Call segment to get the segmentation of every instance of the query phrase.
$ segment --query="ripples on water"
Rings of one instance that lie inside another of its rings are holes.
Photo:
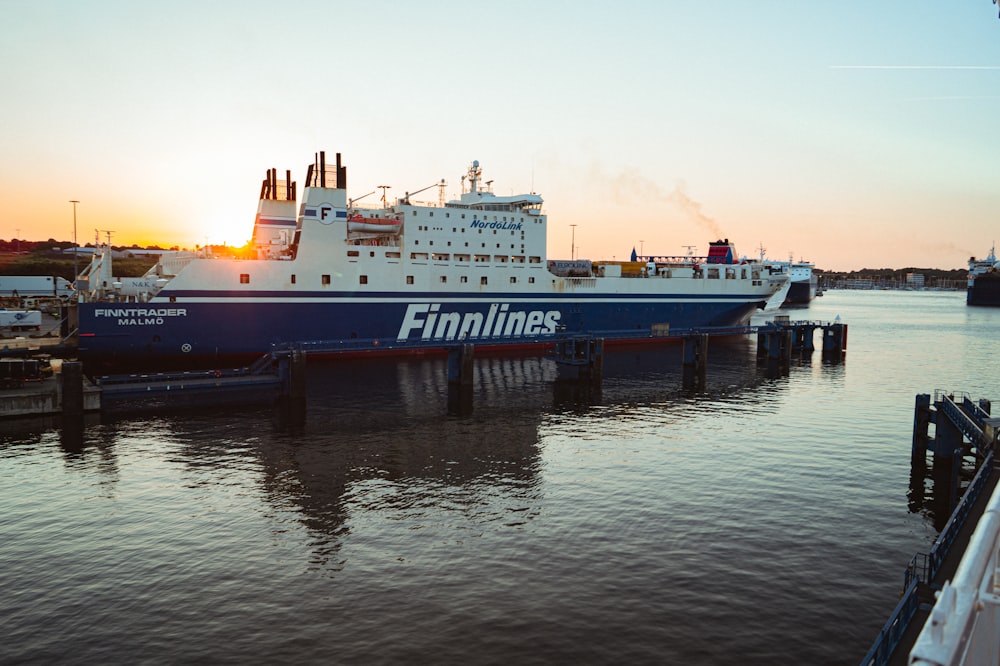
[[[924,505],[907,503],[913,395],[945,388],[996,399],[998,309],[967,309],[960,293],[833,292],[792,317],[849,322],[849,351],[844,364],[823,362],[818,352],[776,378],[755,365],[753,340],[711,341],[706,391],[681,390],[680,349],[624,350],[608,354],[602,395],[582,401],[577,390],[556,384],[554,367],[540,358],[478,359],[473,413],[449,417],[443,361],[312,364],[306,423],[294,426],[266,407],[162,413],[93,422],[76,434],[51,421],[6,422],[0,441],[0,499],[3,662],[476,663],[857,663],[896,603],[905,562],[935,538],[932,516]]]

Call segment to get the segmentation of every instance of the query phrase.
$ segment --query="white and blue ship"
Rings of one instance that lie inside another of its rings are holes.
[[[299,346],[313,353],[425,352],[461,342],[489,346],[545,347],[553,336],[568,332],[590,333],[612,343],[669,337],[670,330],[743,325],[787,281],[787,274],[773,273],[761,262],[739,259],[729,240],[712,242],[708,256],[643,256],[630,261],[548,260],[546,252],[547,221],[539,194],[497,196],[483,179],[479,163],[474,161],[463,178],[460,200],[444,201],[444,181],[440,181],[438,202],[412,202],[410,193],[390,203],[383,192],[381,205],[364,205],[347,197],[346,174],[339,153],[331,166],[321,152],[310,166],[300,200],[290,175],[282,182],[271,169],[263,183],[253,237],[253,259],[215,258],[204,252],[166,252],[142,278],[114,278],[109,252],[98,252],[78,282],[79,354],[90,369],[179,367],[241,363],[281,346]]]

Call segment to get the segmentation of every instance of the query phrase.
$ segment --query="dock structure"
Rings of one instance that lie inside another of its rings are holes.
[[[904,571],[902,596],[861,664],[867,666],[917,664],[926,665],[998,663],[1000,624],[1000,579],[993,574],[1000,569],[997,559],[1000,542],[1000,493],[997,489],[999,474],[995,462],[1000,434],[1000,419],[990,416],[990,400],[974,400],[965,394],[937,391],[932,402],[930,394],[918,394],[916,400],[911,461],[914,471],[912,484],[922,489],[928,451],[933,454],[932,463],[936,489],[947,498],[950,516],[928,553],[916,553]],[[969,462],[976,472],[959,498],[958,494],[961,469]]]
[[[847,348],[847,324],[838,321],[827,322],[804,320],[790,321],[786,314],[775,318],[774,322],[756,327],[758,339],[757,352],[758,358],[774,361],[789,362],[793,353],[802,353],[811,354],[815,349],[814,339],[816,330],[822,331],[822,351],[824,359],[835,361],[842,359]]]
[[[270,397],[305,404],[305,359],[309,354],[443,352],[448,353],[449,410],[466,414],[471,408],[475,345],[467,341],[350,339],[310,341],[277,345],[248,367],[209,370],[97,376],[91,386],[72,361],[64,363],[57,392],[32,386],[23,399],[11,392],[0,393],[0,416],[17,416],[90,411],[119,411],[149,405],[242,402]],[[654,325],[648,330],[614,332],[614,338],[635,343],[659,343],[669,338],[683,343],[682,375],[684,388],[704,389],[710,337],[758,334],[758,356],[781,363],[785,368],[792,352],[812,353],[815,330],[824,330],[824,356],[829,348],[837,359],[842,357],[846,346],[846,324],[835,323],[787,321],[787,317],[763,325],[691,328],[670,330],[667,324]],[[599,395],[603,374],[605,340],[584,332],[559,332],[530,339],[494,337],[480,343],[490,349],[535,343],[550,346],[548,357],[557,364],[560,379],[586,383]],[[82,408],[79,395],[85,395]]]
[[[238,368],[192,371],[103,376],[96,378],[95,383],[101,391],[101,411],[125,411],[139,406],[160,405],[193,405],[206,402],[213,404],[244,402],[266,399],[305,398],[304,355],[296,351],[269,353],[249,366]]]

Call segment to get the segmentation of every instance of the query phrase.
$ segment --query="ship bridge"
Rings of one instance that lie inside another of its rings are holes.
[[[482,185],[482,170],[477,159],[470,166],[466,174],[462,177],[463,191],[460,199],[447,202],[446,207],[473,209],[490,211],[513,212],[523,211],[533,215],[540,215],[543,201],[542,196],[532,193],[507,196],[497,196],[489,189],[493,181],[487,181]]]

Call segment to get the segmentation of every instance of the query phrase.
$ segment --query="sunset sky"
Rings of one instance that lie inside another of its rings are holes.
[[[283,2],[223,1],[0,0],[0,238],[72,240],[75,198],[79,242],[93,242],[95,229],[112,230],[114,244],[242,244],[250,238],[261,182],[268,168],[290,169],[300,188],[315,151],[341,152],[348,171],[348,197],[391,184],[390,197],[446,180],[449,198],[459,195],[460,179],[471,160],[478,159],[498,195],[536,191],[545,198],[550,258],[569,258],[573,223],[578,257],[626,259],[634,246],[648,253],[679,254],[722,236],[734,241],[740,254],[805,259],[828,271],[888,267],[960,268],[1000,239],[1000,20],[990,0],[918,3],[900,0],[827,2],[586,1],[433,2],[308,0]]]

